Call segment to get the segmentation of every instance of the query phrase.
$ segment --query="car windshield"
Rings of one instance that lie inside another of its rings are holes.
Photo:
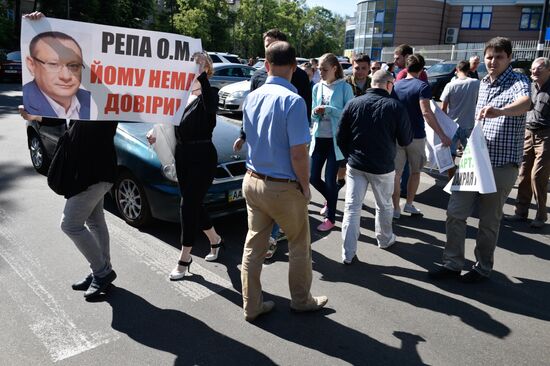
[[[224,56],[229,62],[234,63],[240,63],[240,61],[238,57],[234,56],[224,55]]]
[[[455,68],[457,64],[449,63],[439,63],[441,64],[436,64],[430,67],[427,71],[428,76],[433,76],[447,74],[451,73]]]
[[[13,52],[11,52],[7,54],[6,59],[9,61],[14,61],[21,62],[21,52],[17,51]]]

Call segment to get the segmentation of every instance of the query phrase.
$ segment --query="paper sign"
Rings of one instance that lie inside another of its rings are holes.
[[[445,187],[444,189],[448,194],[452,191],[473,191],[485,194],[496,192],[496,187],[489,155],[487,148],[485,139],[483,134],[481,122],[477,121],[475,125],[462,156],[456,172],[454,176]]]
[[[436,152],[436,146],[441,144],[441,141],[439,137],[425,121],[426,141],[427,141],[426,148],[427,163],[426,165],[432,168],[437,167],[439,172],[443,172],[454,166],[454,164],[450,164],[445,163],[443,166],[439,164]],[[440,109],[438,105],[432,100],[430,102],[430,106],[439,124],[446,136],[452,139],[458,128],[458,124]],[[444,153],[444,151],[440,148],[439,154]],[[441,156],[439,160],[440,161],[443,156]],[[449,153],[450,155],[450,148]]]
[[[179,124],[199,66],[191,60],[191,55],[202,50],[201,40],[179,35],[48,18],[33,20],[22,18],[21,47],[23,66],[23,104],[30,115],[88,120],[120,120],[144,122]]]

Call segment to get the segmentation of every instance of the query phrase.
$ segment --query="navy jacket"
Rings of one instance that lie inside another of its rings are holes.
[[[374,174],[386,174],[395,170],[396,140],[402,147],[412,143],[413,136],[406,108],[398,101],[390,97],[389,93],[382,89],[373,88],[367,90],[366,94],[352,99],[345,107],[340,120],[337,135],[337,143],[352,168]]]
[[[23,86],[23,103],[27,112],[32,115],[36,115],[44,117],[48,117],[57,118],[58,116],[52,108],[34,80],[28,83]],[[81,106],[79,119],[90,120],[90,106],[91,92],[82,89],[78,89],[76,96]]]

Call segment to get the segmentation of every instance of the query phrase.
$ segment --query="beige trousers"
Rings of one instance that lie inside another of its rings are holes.
[[[244,316],[255,316],[261,312],[263,299],[260,277],[264,259],[268,249],[268,241],[274,222],[279,224],[288,238],[289,258],[289,284],[291,299],[291,307],[297,309],[304,308],[314,302],[310,292],[312,277],[311,241],[308,214],[308,201],[299,189],[298,183],[294,182],[285,183],[279,182],[265,181],[246,174],[243,183],[243,194],[247,202],[248,230],[243,255],[241,273]]]

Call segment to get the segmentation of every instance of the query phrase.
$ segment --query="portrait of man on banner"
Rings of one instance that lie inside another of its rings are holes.
[[[29,44],[29,52],[25,59],[26,66],[34,79],[23,86],[23,102],[29,114],[47,117],[54,117],[76,119],[90,119],[90,107],[91,93],[81,87],[82,75],[84,67],[82,49],[78,42],[72,37],[65,33],[56,31],[49,31],[40,33],[33,37]]]

